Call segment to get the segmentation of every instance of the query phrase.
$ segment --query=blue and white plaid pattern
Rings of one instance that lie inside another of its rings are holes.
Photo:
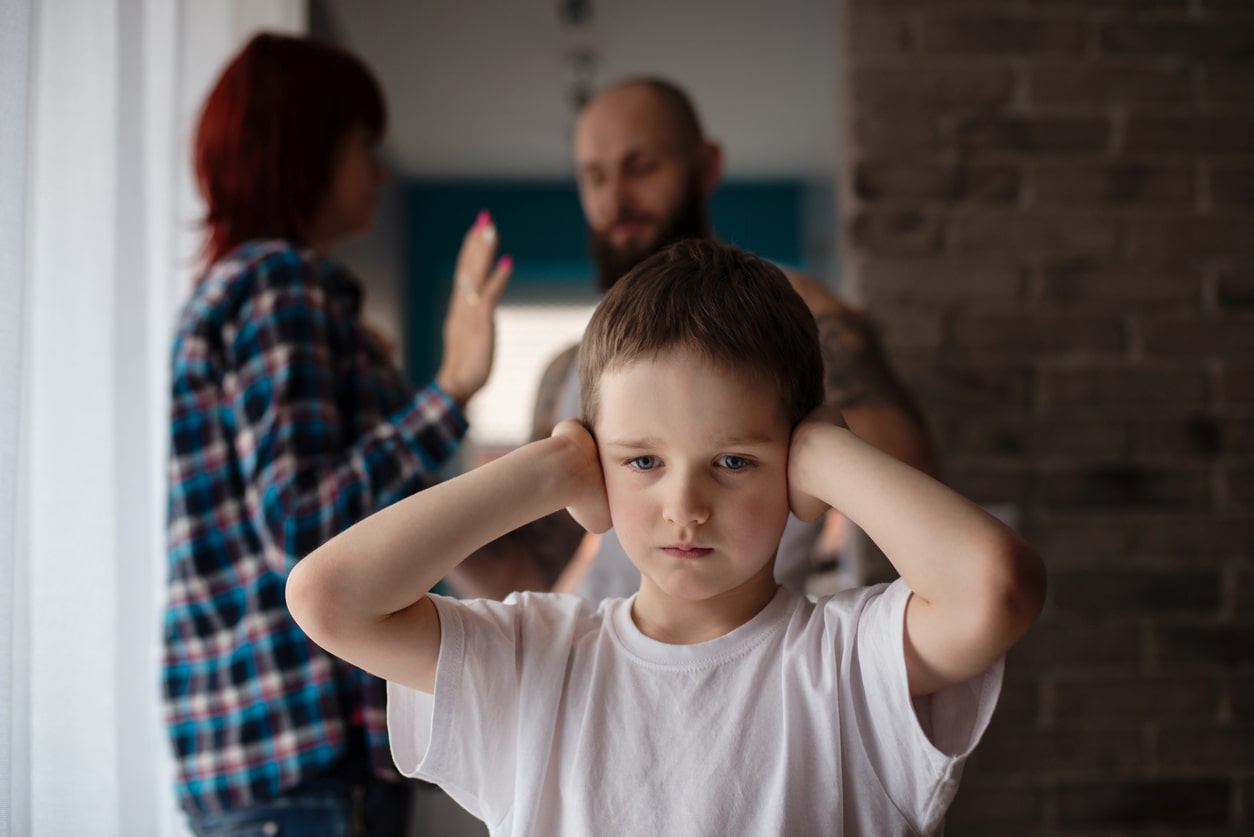
[[[164,684],[166,715],[177,761],[180,802],[191,811],[215,812],[274,797],[332,763],[345,749],[350,726],[363,726],[378,775],[397,778],[387,747],[384,684],[320,650],[296,627],[285,606],[284,581],[297,560],[351,524],[435,481],[432,473],[450,456],[467,430],[456,405],[434,384],[417,393],[357,323],[361,297],[357,283],[333,262],[281,241],[247,243],[214,267],[183,310],[173,349],[173,388],[168,510],[168,596],[164,624]]]

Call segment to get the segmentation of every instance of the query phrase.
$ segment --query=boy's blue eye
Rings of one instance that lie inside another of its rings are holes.
[[[626,463],[635,470],[644,471],[652,470],[658,463],[657,458],[649,455],[633,458]]]
[[[741,470],[747,467],[751,464],[747,458],[731,454],[719,456],[716,462],[723,467],[733,471]]]

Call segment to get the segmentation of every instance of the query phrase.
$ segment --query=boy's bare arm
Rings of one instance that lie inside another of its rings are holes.
[[[791,501],[797,514],[804,519],[816,517],[825,503],[840,511],[864,529],[894,565],[913,593],[907,606],[904,651],[911,694],[929,694],[977,675],[1005,653],[1031,626],[1043,605],[1046,584],[1044,566],[1033,549],[1008,527],[943,484],[870,446],[845,428],[818,421],[806,421],[794,432],[789,467]]]
[[[548,513],[570,506],[588,524],[609,526],[602,479],[594,442],[581,425],[573,423],[550,438],[526,445],[482,467],[422,491],[375,514],[337,536],[298,563],[287,582],[287,602],[294,619],[308,636],[329,652],[377,676],[428,692],[433,691],[440,646],[440,624],[427,591],[468,555],[506,533]]]
[[[852,431],[881,450],[910,465],[934,476],[938,474],[935,456],[921,411],[890,366],[874,328],[865,315],[837,299],[821,283],[802,275],[787,271],[787,276],[815,317],[824,364],[826,405],[840,410]]]

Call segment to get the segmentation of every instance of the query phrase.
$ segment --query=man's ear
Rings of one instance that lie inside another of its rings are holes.
[[[702,195],[708,198],[715,190],[721,182],[723,174],[723,150],[721,144],[710,140],[706,140],[701,143],[698,153],[698,170]]]

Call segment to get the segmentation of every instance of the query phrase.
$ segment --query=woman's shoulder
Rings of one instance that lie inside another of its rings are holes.
[[[312,251],[293,242],[280,239],[246,241],[215,262],[210,268],[200,284],[207,290],[220,289],[251,282],[285,283],[301,281],[305,276],[321,268],[319,257]]]
[[[343,311],[345,316],[351,317],[359,305],[359,291],[354,280],[332,261],[299,244],[279,239],[246,241],[216,261],[198,283],[183,308],[178,329],[179,334],[227,329],[241,320],[263,315],[281,301],[284,307],[290,309],[293,305],[309,309]]]
[[[337,262],[302,245],[282,239],[246,241],[215,262],[198,285],[192,299],[192,307],[236,309],[265,292],[296,292],[303,298],[312,292],[348,302],[351,310],[358,301],[360,289],[355,279]]]

